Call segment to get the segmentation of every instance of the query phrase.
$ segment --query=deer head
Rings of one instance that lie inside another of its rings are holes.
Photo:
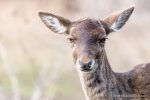
[[[98,66],[98,65],[102,60],[104,56],[105,52],[104,45],[105,47],[105,42],[109,33],[114,32],[121,29],[129,18],[132,13],[134,9],[134,6],[128,8],[127,9],[115,12],[110,15],[102,20],[89,19],[89,18],[82,20],[73,22],[69,20],[59,16],[51,14],[52,13],[39,12],[39,15],[44,24],[52,31],[55,33],[62,34],[66,34],[68,39],[72,45],[73,50],[73,54],[74,62],[76,63],[78,71],[89,72],[95,70]]]

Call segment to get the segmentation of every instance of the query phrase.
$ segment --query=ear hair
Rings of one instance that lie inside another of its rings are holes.
[[[116,31],[121,29],[127,21],[132,13],[134,9],[134,6],[132,6],[124,10],[118,11],[114,13],[113,13],[104,19],[104,22],[107,23],[107,24],[112,32]]]
[[[40,12],[38,13],[43,23],[52,31],[56,33],[62,34],[63,33],[67,33],[68,29],[69,25],[70,26],[71,23],[72,22],[62,17],[55,15],[54,15],[50,13],[42,12]]]

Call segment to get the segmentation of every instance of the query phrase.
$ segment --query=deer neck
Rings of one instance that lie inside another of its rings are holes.
[[[86,97],[86,100],[98,100],[103,97],[108,96],[109,92],[109,87],[112,87],[115,81],[114,73],[111,68],[107,58],[106,53],[101,60],[100,58],[98,62],[99,63],[97,69],[95,71],[91,72],[79,72],[80,79],[82,86],[84,92]]]

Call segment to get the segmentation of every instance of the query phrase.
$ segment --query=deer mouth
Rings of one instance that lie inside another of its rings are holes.
[[[79,69],[83,72],[89,72],[93,69]]]

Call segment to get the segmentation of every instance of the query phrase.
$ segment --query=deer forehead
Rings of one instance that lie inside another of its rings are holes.
[[[70,29],[70,35],[74,37],[82,37],[80,36],[85,37],[86,35],[86,37],[90,36],[89,37],[93,36],[100,37],[107,35],[106,34],[105,30],[101,22],[93,19],[87,19],[73,23],[71,28]]]

